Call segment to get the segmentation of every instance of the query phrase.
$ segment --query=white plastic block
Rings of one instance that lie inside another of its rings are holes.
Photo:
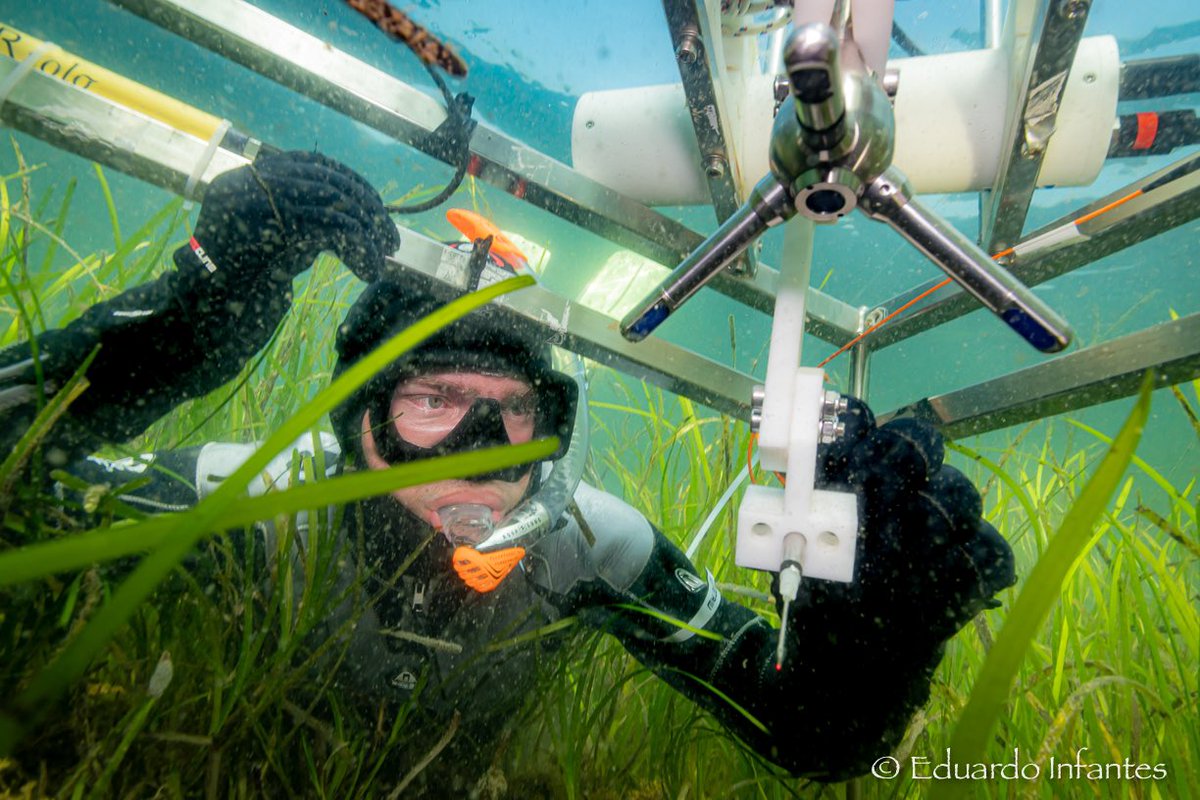
[[[807,514],[789,513],[784,506],[784,489],[754,485],[747,488],[739,513],[737,543],[735,558],[737,565],[776,572],[783,560],[784,539],[790,533],[798,533],[804,536],[806,544],[802,570],[805,577],[845,582],[853,581],[857,532],[857,503],[855,494],[820,490],[812,491],[812,505]]]

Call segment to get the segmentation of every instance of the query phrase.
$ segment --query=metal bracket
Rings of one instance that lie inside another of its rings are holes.
[[[1087,18],[1092,0],[1043,0],[1044,11],[1034,30],[1026,80],[1014,102],[1008,127],[1010,147],[1002,156],[996,183],[985,200],[981,215],[981,241],[983,249],[989,253],[1001,252],[1020,238],[1048,142],[1054,131],[1061,97]],[[1012,26],[1018,10],[1014,10],[1008,23]]]

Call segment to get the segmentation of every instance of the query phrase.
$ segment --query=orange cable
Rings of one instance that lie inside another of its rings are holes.
[[[1079,225],[1091,220],[1143,194],[1143,189],[1137,189],[1129,194],[1110,203],[1073,221],[1073,225]]]
[[[951,282],[949,277],[940,282],[898,308],[864,331],[817,365],[819,369],[830,361],[850,348],[884,324],[913,305]]]
[[[951,282],[951,278],[947,278],[903,305],[841,347],[831,355],[817,365],[820,369],[832,360],[846,351],[887,322],[913,305]],[[1074,220],[1071,224],[1078,226],[1102,215],[1143,194],[1143,189],[1138,189],[1100,208],[1086,214]],[[999,259],[1015,252],[1015,247],[1008,247],[993,255],[992,259]]]

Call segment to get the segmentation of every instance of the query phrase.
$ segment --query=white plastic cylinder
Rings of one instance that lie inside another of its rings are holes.
[[[593,92],[581,95],[575,109],[572,130],[572,162],[578,171],[619,192],[649,205],[693,205],[710,203],[710,197],[700,154],[682,85],[673,84]]]
[[[862,53],[864,61],[871,70],[877,74],[882,74],[886,64],[888,51],[890,46],[895,0],[852,0],[851,9],[854,38]]]
[[[900,69],[899,89],[895,98],[896,148],[894,162],[920,194],[976,191],[993,186],[1002,151],[1010,75],[1002,50],[996,49],[898,59],[888,65]],[[583,94],[576,109],[572,138],[574,166],[582,173],[615,190],[649,205],[708,204],[710,198],[688,108],[681,85],[668,85]],[[1105,36],[1082,39],[1066,84],[1037,185],[1085,185],[1094,180],[1103,165],[1115,122],[1120,62],[1115,38]],[[741,76],[753,103],[743,103],[736,151],[740,162],[739,174],[752,183],[767,172],[771,76],[756,77]]]
[[[896,139],[893,163],[908,177],[917,193],[941,193],[973,191],[993,186],[1002,154],[1009,144],[1005,139],[1005,109],[1008,104],[1009,69],[1003,50],[994,49],[893,60],[890,66],[899,70],[899,87],[895,99]],[[1116,114],[1120,66],[1116,40],[1105,35],[1082,40],[1063,92],[1056,123],[1038,178],[1038,185],[1086,185],[1095,179],[1105,160]]]

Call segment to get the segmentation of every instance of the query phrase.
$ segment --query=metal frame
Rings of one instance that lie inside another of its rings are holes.
[[[498,302],[512,310],[514,324],[538,329],[549,341],[593,360],[691,399],[731,416],[748,419],[752,389],[757,379],[658,338],[642,344],[631,344],[620,335],[613,319],[538,285],[503,297]],[[389,260],[389,265],[407,276],[420,278],[428,288],[457,295],[468,288],[469,255],[409,230],[403,237],[400,248]]]
[[[425,93],[358,60],[278,18],[239,0],[112,0],[116,4],[164,28],[414,148],[432,154],[428,137],[446,117],[441,105]],[[673,266],[705,238],[671,219],[604,186],[480,122],[470,142],[471,153],[478,161],[476,176],[550,213],[665,265]],[[710,284],[718,292],[769,315],[773,310],[778,271],[759,267],[753,276],[724,275]],[[852,337],[855,308],[817,292],[810,311],[814,334],[837,345]]]
[[[115,0],[126,8],[334,109],[418,148],[444,118],[442,107],[429,96],[252,7],[227,0]],[[1200,376],[1200,314],[1166,324],[899,410],[932,419],[951,435],[966,435],[1119,397],[1134,391],[1139,374],[1153,367],[1160,385]],[[181,194],[207,143],[36,72],[23,79],[0,110],[3,122],[68,150]],[[701,235],[480,124],[470,144],[481,163],[480,177],[604,238],[671,265],[701,240]],[[656,339],[633,345],[621,339],[612,320],[538,286],[505,299],[520,324],[538,325],[558,336],[568,348],[737,417],[747,418],[753,378]],[[1190,170],[1198,155],[1133,184],[1025,238],[1028,243],[1058,228],[1075,227],[1066,244],[1032,250],[1019,248],[1011,269],[1025,282],[1035,284],[1200,216],[1200,170]],[[855,348],[854,382],[865,391],[871,352],[972,310],[976,304],[954,288],[916,307]],[[410,232],[392,265],[423,280],[439,280],[448,291],[460,280],[461,254]],[[809,331],[835,344],[844,344],[861,329],[866,311],[810,289]],[[724,274],[710,285],[729,297],[770,314],[779,273],[762,266],[751,279]],[[197,196],[210,178],[245,161],[240,156],[219,148],[197,185]],[[1073,220],[1138,188],[1148,191],[1090,222],[1073,227]],[[881,304],[894,309],[925,287],[918,287]],[[694,0],[664,0],[665,7],[688,6],[695,12]],[[1017,193],[1016,175],[1004,178],[1012,197]],[[1044,33],[1037,52],[1051,53]],[[0,61],[0,76],[12,67]]]
[[[204,155],[208,143],[36,71],[23,78],[0,110],[0,121],[84,157],[95,160],[181,195],[191,174]],[[748,418],[753,377],[659,339],[644,345],[631,345],[616,331],[616,321],[538,285],[509,296],[502,302],[514,311],[514,323],[546,328],[555,342],[582,355],[736,417]],[[457,294],[466,288],[467,255],[410,230],[403,235],[401,247],[388,262],[396,269],[423,277],[431,288]],[[248,161],[219,147],[192,192],[201,197],[210,179]],[[0,61],[0,79],[17,65]]]
[[[1125,397],[1136,393],[1147,370],[1152,371],[1155,389],[1200,377],[1200,312],[1095,346],[957,391],[924,399],[879,417],[881,422],[900,416],[913,416],[933,423],[950,439],[973,435]]]
[[[718,68],[714,46],[720,46],[720,30],[712,31],[707,15],[699,4],[703,0],[663,0],[664,11],[675,49],[676,59],[709,186],[713,206],[719,223],[729,217],[740,205],[734,177],[737,161],[732,151],[732,138],[728,129],[720,83],[712,79]]]

